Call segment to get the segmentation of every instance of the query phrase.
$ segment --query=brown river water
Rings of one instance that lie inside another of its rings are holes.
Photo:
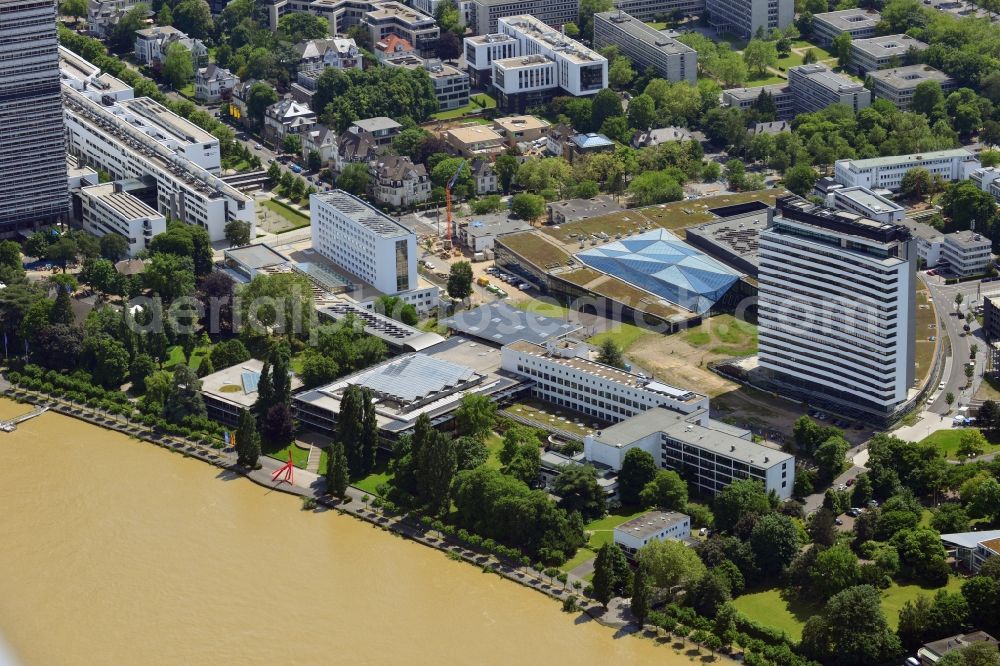
[[[13,435],[0,432],[3,478],[0,488],[0,635],[16,658],[26,666],[57,664],[577,664],[690,663],[689,659],[651,640],[634,637],[615,638],[613,630],[562,612],[557,601],[344,515],[300,511],[300,499],[264,489],[244,479],[222,480],[214,467],[52,412],[21,424]],[[0,399],[0,419],[24,413],[29,407]]]

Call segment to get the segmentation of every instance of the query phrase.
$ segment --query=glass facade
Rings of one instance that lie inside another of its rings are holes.
[[[409,282],[408,239],[396,240],[395,246],[396,266],[396,283],[397,291],[407,291],[410,289]]]

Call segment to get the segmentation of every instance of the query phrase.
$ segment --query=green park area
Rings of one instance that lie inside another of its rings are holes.
[[[644,510],[637,510],[633,508],[622,508],[611,512],[601,518],[590,522],[585,525],[585,530],[590,536],[587,546],[579,548],[575,556],[562,565],[561,569],[567,572],[595,557],[598,550],[604,545],[613,541],[613,533],[615,528],[625,522],[644,513]]]
[[[958,452],[963,434],[970,431],[970,429],[962,428],[938,430],[927,437],[920,442],[933,444],[948,460],[958,460],[959,456]],[[984,453],[994,453],[1000,451],[1000,444],[986,442]]]
[[[282,219],[278,224],[273,226],[275,233],[280,233],[304,227],[310,225],[310,218],[302,213],[281,202],[271,199],[266,199],[261,202],[266,210]]]
[[[435,120],[448,120],[460,118],[468,115],[480,113],[485,110],[496,108],[497,104],[495,99],[489,95],[484,93],[470,96],[470,102],[465,106],[436,113],[431,116]]]
[[[356,479],[352,479],[351,485],[356,487],[371,495],[375,496],[379,496],[378,487],[391,479],[392,475],[388,468],[389,461],[388,457],[380,452],[376,459],[375,467],[370,474],[364,477]]]
[[[688,330],[682,334],[685,342],[694,347],[722,356],[743,356],[752,354],[757,351],[758,341],[757,326],[737,319],[733,315],[723,314],[705,320],[699,325]]]
[[[734,600],[733,604],[739,612],[758,623],[785,632],[792,640],[797,641],[801,639],[802,630],[809,617],[821,613],[823,605],[820,601],[804,600],[790,596],[779,589],[771,589],[763,591],[744,594]],[[952,575],[944,588],[925,588],[917,584],[903,584],[895,583],[881,592],[881,605],[890,627],[896,629],[899,611],[906,602],[914,600],[921,594],[932,598],[939,589],[943,589],[953,594],[960,591],[962,579]]]

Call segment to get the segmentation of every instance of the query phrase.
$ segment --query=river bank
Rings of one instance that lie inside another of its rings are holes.
[[[536,572],[508,565],[495,557],[469,549],[446,536],[426,528],[417,521],[384,514],[361,501],[363,491],[351,489],[352,502],[341,504],[322,497],[322,481],[301,470],[296,470],[297,486],[282,484],[276,487],[270,480],[272,470],[281,464],[266,458],[267,463],[263,469],[250,473],[250,479],[267,490],[268,495],[276,489],[281,492],[316,499],[317,505],[311,513],[323,513],[331,510],[352,515],[389,532],[448,553],[450,558],[464,560],[482,570],[492,571],[505,578],[544,593],[557,599],[562,599],[572,594],[573,590],[546,580]],[[189,457],[198,458],[221,469],[216,478],[232,481],[245,471],[234,467],[228,454],[211,449],[183,443],[174,438],[147,432],[148,438],[143,436],[143,426],[136,424],[129,424],[100,415],[86,407],[71,406],[48,400],[54,410],[104,429],[110,428],[130,437],[146,440]],[[638,630],[634,627],[619,627],[616,638]],[[655,647],[669,640],[643,641]],[[591,612],[600,616],[600,605],[592,604]],[[578,616],[575,623],[590,621],[586,616]],[[659,659],[663,661],[663,650],[657,650]],[[25,430],[30,428],[36,420],[25,424]],[[551,611],[560,613],[554,606]],[[21,398],[30,397],[22,393]]]

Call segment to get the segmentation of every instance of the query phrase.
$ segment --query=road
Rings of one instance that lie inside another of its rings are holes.
[[[944,389],[935,391],[931,396],[927,409],[938,414],[946,414],[951,410],[968,404],[980,383],[987,359],[985,337],[976,319],[970,316],[975,307],[982,304],[982,284],[978,281],[947,285],[942,278],[922,276],[929,289],[940,320],[939,336],[946,335],[950,343],[951,355],[945,366],[946,374],[941,378],[945,385]],[[971,344],[976,344],[979,350],[974,361],[976,365],[971,388],[967,388],[968,382],[965,373],[965,364],[970,362]],[[948,405],[945,397],[949,392],[954,394],[956,400],[953,406]],[[964,300],[956,312],[955,299],[960,292]],[[968,334],[964,331],[965,324],[971,328]],[[1000,284],[987,283],[987,289]],[[963,314],[963,319],[958,316],[959,311]]]

